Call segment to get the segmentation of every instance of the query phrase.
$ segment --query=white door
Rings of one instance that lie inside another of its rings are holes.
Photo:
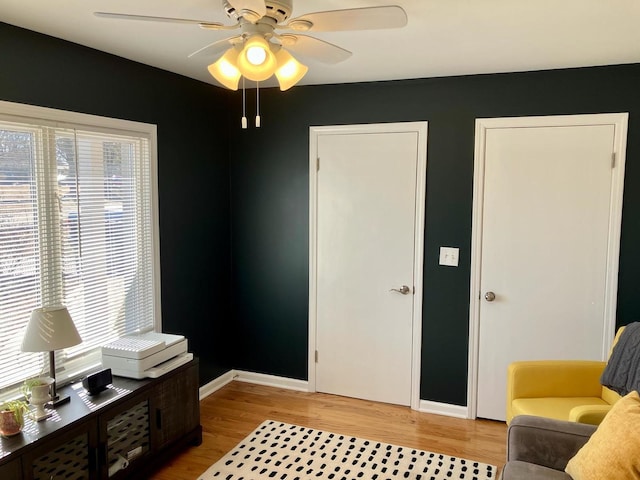
[[[325,132],[318,135],[316,144],[319,167],[315,173],[315,247],[315,275],[311,282],[315,287],[315,327],[315,387],[317,391],[410,406],[413,392],[415,299],[413,291],[421,272],[416,272],[416,230],[422,226],[424,195],[417,193],[425,182],[418,176],[424,165],[419,156],[426,154],[424,140],[414,124],[407,124],[392,131],[380,131],[391,126],[363,126],[361,132],[348,127],[342,132]]]
[[[483,161],[484,183],[482,190],[480,224],[476,233],[480,239],[479,278],[476,288],[479,328],[478,340],[477,417],[505,420],[506,374],[508,363],[518,360],[547,359],[603,359],[605,339],[610,337],[615,309],[607,302],[615,302],[615,287],[610,284],[617,276],[617,255],[611,259],[610,249],[617,251],[619,240],[621,181],[615,170],[623,168],[620,152],[620,127],[606,116],[562,117],[560,124],[552,117],[533,120],[531,124],[493,126],[485,121],[484,144],[478,153]],[[618,164],[614,166],[614,153],[618,154]]]

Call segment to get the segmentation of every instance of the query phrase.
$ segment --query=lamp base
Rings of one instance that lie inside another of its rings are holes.
[[[47,404],[47,407],[52,408],[57,408],[57,407],[70,401],[70,397],[67,395],[63,396],[57,395]]]

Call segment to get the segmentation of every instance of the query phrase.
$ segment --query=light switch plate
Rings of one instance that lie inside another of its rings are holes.
[[[459,248],[455,247],[440,247],[440,252],[439,263],[440,265],[451,266],[457,267],[459,260]]]

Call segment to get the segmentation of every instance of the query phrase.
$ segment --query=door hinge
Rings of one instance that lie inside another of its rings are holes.
[[[318,363],[318,352],[319,351],[315,350],[315,363]]]
[[[321,158],[317,157],[316,166],[316,171],[319,171],[320,167],[320,159]]]
[[[612,169],[615,168],[616,162],[616,154],[614,151],[612,154],[612,162],[611,167]]]

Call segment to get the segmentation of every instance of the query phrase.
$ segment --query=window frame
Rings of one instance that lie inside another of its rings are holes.
[[[100,132],[134,135],[146,138],[148,142],[149,160],[149,171],[151,202],[151,242],[153,307],[153,331],[162,331],[159,222],[157,140],[157,125],[70,111],[38,106],[17,103],[0,100],[0,120],[23,122],[59,128],[72,128],[89,129]],[[95,350],[76,359],[65,362],[65,369],[56,376],[59,384],[67,383],[100,366],[101,362],[101,355],[99,349]],[[3,397],[7,395],[15,396],[14,389],[4,390]]]

